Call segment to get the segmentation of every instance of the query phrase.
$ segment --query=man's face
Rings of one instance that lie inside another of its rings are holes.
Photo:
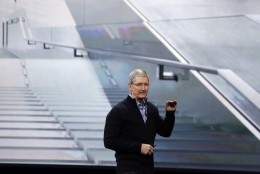
[[[135,77],[135,80],[134,78],[133,83],[128,84],[128,87],[131,92],[132,96],[139,101],[143,101],[144,98],[148,95],[149,81],[147,77]]]

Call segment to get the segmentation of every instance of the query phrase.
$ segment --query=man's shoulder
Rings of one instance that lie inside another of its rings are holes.
[[[114,104],[114,108],[119,108],[123,107],[128,104],[129,100],[128,102],[128,97],[124,99],[119,102],[115,105]]]

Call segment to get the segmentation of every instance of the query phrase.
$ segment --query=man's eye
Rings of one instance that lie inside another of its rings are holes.
[[[147,83],[135,83],[137,84],[133,84],[136,85],[138,87],[144,86],[147,87],[150,85]]]

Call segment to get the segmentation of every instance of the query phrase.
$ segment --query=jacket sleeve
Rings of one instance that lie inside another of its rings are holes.
[[[122,127],[124,124],[124,120],[122,116],[124,112],[122,109],[116,108],[112,108],[112,110],[107,115],[105,124],[103,142],[104,140],[104,146],[109,149],[119,152],[132,153],[140,153],[141,149],[141,143],[134,142],[125,140],[120,136]]]
[[[166,111],[166,115],[165,118],[162,118],[158,113],[158,120],[159,118],[158,122],[161,124],[159,124],[157,132],[160,136],[165,137],[170,137],[175,123],[175,111]]]

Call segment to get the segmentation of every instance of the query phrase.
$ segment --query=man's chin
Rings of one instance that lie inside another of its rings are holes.
[[[146,97],[146,95],[142,96],[138,96],[137,99],[140,100],[144,100]]]

